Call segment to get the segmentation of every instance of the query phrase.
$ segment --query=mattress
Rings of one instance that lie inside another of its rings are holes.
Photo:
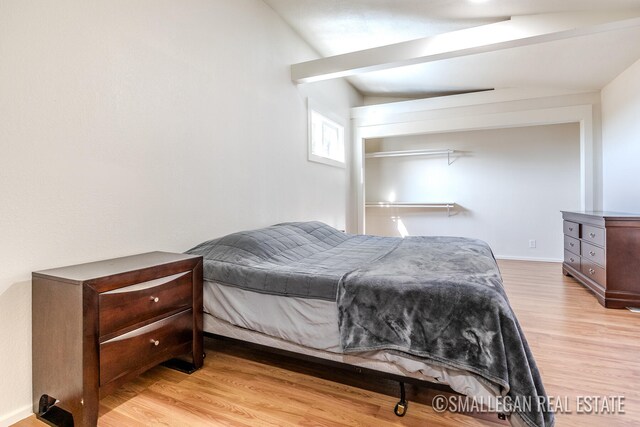
[[[464,371],[434,365],[400,353],[380,350],[345,354],[341,353],[336,303],[331,301],[263,294],[225,285],[210,281],[204,281],[204,330],[210,333],[333,361],[339,362],[383,372],[447,385],[457,392],[471,396],[482,397],[485,401],[500,394],[488,384],[481,382],[474,376]]]

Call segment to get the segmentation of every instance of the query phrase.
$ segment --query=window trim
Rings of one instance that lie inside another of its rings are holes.
[[[308,114],[308,160],[336,167],[346,168],[347,156],[346,150],[347,146],[345,136],[346,128],[344,119],[340,117],[327,108],[308,98],[307,100]],[[313,148],[312,120],[313,112],[315,112],[331,122],[339,126],[338,133],[339,136],[342,140],[342,148],[344,151],[344,161],[340,161],[313,153],[312,146]]]

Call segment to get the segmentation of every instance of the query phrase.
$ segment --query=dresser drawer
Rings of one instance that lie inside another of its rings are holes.
[[[601,286],[606,287],[606,276],[605,269],[590,261],[582,257],[581,264],[581,272],[588,277],[601,285]]]
[[[585,258],[600,265],[601,266],[605,266],[605,251],[604,249],[585,242],[583,242],[581,248],[581,255]]]
[[[579,224],[572,222],[568,221],[564,221],[563,224],[563,230],[564,234],[575,238],[579,238]]]
[[[575,238],[570,237],[566,235],[564,237],[564,246],[565,250],[567,250],[574,253],[574,254],[579,255],[580,253],[580,240]]]
[[[575,269],[579,271],[580,271],[580,256],[573,253],[565,249],[564,254],[564,262]]]
[[[104,336],[114,333],[121,329],[144,321],[174,310],[191,306],[192,302],[192,275],[190,271],[176,274],[106,292],[99,294],[99,335]]]
[[[581,237],[582,239],[593,243],[600,246],[604,246],[605,238],[605,230],[602,228],[586,225],[582,225],[582,230]]]
[[[185,344],[189,344],[192,338],[193,330],[193,311],[189,310],[171,316],[104,342],[100,344],[100,382],[101,386],[140,367],[163,362],[174,355],[176,347]]]

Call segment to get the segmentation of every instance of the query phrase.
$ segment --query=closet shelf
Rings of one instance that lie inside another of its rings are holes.
[[[451,149],[430,149],[428,150],[414,150],[392,151],[385,151],[366,153],[364,158],[378,158],[393,157],[416,156],[428,156],[447,155],[448,164],[451,165],[450,155],[455,153],[455,150]]]
[[[364,207],[393,208],[420,208],[447,209],[448,216],[450,216],[450,210],[455,207],[455,203],[453,202],[426,203],[418,202],[366,202]]]

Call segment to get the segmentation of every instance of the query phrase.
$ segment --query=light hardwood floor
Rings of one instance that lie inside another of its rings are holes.
[[[237,345],[207,340],[207,356],[203,369],[189,376],[161,367],[154,368],[101,401],[99,426],[167,425],[172,426],[227,425],[383,426],[388,425],[426,426],[498,426],[495,422],[452,413],[437,414],[429,404],[438,391],[413,387],[408,390],[410,401],[408,413],[404,418],[397,418],[391,410],[397,401],[397,384],[381,379],[367,380],[360,375],[314,367],[299,361],[249,350]],[[640,419],[640,314],[603,308],[589,292],[575,281],[562,275],[560,264],[514,261],[499,261],[500,266],[511,303],[520,321],[542,374],[547,393],[551,396],[567,397],[572,414],[557,414],[557,426],[639,426]],[[624,415],[596,415],[576,414],[576,396],[614,396],[625,395]],[[44,425],[31,417],[17,424],[21,426]]]

